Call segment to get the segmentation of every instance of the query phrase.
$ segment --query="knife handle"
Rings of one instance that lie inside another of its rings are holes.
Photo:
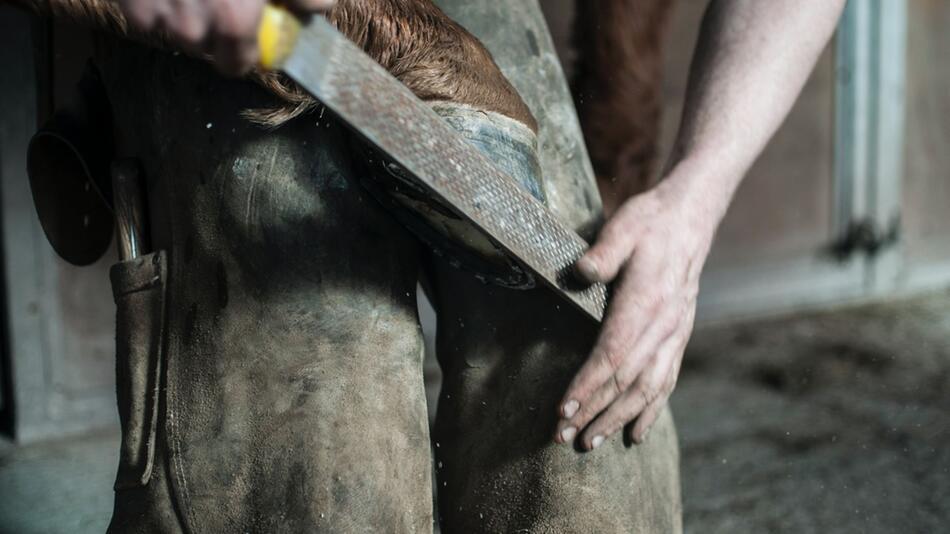
[[[257,35],[260,66],[268,70],[279,69],[291,54],[296,44],[301,27],[301,23],[299,19],[285,8],[268,3],[264,6]]]

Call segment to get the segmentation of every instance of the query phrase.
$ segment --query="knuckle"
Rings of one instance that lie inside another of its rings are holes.
[[[666,296],[662,291],[658,291],[654,288],[641,292],[637,297],[635,301],[638,306],[647,310],[655,310],[661,307],[666,300]]]
[[[636,405],[629,402],[627,402],[614,416],[611,421],[611,428],[617,430],[625,426],[637,416],[637,409]]]
[[[633,377],[629,376],[629,373],[618,372],[614,375],[614,379],[617,384],[617,388],[619,392],[627,391],[631,387],[633,383]]]
[[[671,372],[668,382],[670,392],[672,392],[676,387],[678,383],[679,375],[679,365],[677,365]]]
[[[615,374],[623,360],[623,352],[618,345],[616,341],[610,340],[600,350],[600,357],[602,364],[606,366],[611,372],[613,374]]]
[[[609,225],[602,230],[597,240],[596,248],[599,257],[601,261],[617,265],[621,264],[625,258],[629,256],[632,248],[632,238],[626,230],[618,225]]]
[[[679,370],[680,366],[678,362],[670,371],[666,381],[664,391],[666,396],[669,397],[675,389],[678,383],[679,375]]]
[[[603,427],[599,433],[605,437],[608,437],[614,434],[623,427],[623,423],[620,417],[614,417],[604,423]]]
[[[660,388],[658,388],[654,385],[650,384],[643,384],[638,387],[638,391],[646,405],[652,404],[658,397],[660,393]]]
[[[597,264],[601,273],[601,278],[612,278],[619,272],[623,262],[622,252],[612,245],[601,248],[598,255]]]
[[[591,403],[584,403],[586,404],[582,407],[571,421],[575,426],[580,427],[584,426],[596,416],[599,410]]]
[[[591,248],[584,254],[583,259],[590,264],[590,266],[600,270],[604,262],[604,252],[603,248],[599,243]]]
[[[677,377],[673,377],[665,383],[662,390],[664,397],[667,397],[672,394],[676,386],[677,381]]]
[[[181,27],[177,30],[177,38],[185,44],[188,45],[198,45],[202,43],[206,34],[204,28],[194,24],[188,24]]]
[[[240,41],[250,38],[255,30],[261,6],[255,2],[243,2],[235,4],[225,2],[219,4],[215,12],[215,30],[219,37],[234,41]]]
[[[644,220],[644,211],[643,209],[645,200],[644,195],[639,195],[634,197],[629,201],[622,204],[614,216],[614,220],[623,220],[629,223],[637,224]]]
[[[180,13],[176,16],[177,20],[176,25],[180,38],[191,44],[198,44],[202,42],[207,35],[208,27],[208,14],[200,9],[190,13]]]
[[[234,43],[242,41],[247,35],[240,27],[229,21],[218,19],[214,32],[216,38],[220,41],[228,43]]]
[[[627,225],[618,221],[619,216],[608,221],[601,229],[599,233],[598,240],[600,242],[615,241],[626,233],[622,231]]]
[[[699,292],[699,284],[690,284],[688,290],[686,294],[686,299],[689,304],[693,303],[697,300]]]
[[[148,32],[154,30],[158,24],[154,17],[147,16],[136,13],[130,12],[127,16],[132,25],[142,31]]]
[[[662,295],[653,293],[646,293],[639,296],[634,302],[634,306],[645,311],[652,311],[661,307],[665,298]]]
[[[646,390],[645,391],[642,387],[638,387],[636,391],[636,395],[640,397],[642,406],[647,406],[651,403],[651,398]]]
[[[659,320],[659,326],[662,330],[664,334],[670,334],[677,330],[680,322],[680,315],[676,313],[669,313],[671,314],[666,314],[661,318]]]
[[[598,435],[605,437],[605,438],[611,436],[624,426],[622,414],[613,413],[600,418],[598,420],[591,424],[587,434],[592,437]]]
[[[613,373],[609,382],[611,386],[611,390],[615,397],[618,396],[626,389],[620,381],[617,373]]]
[[[130,2],[123,4],[124,12],[126,16],[133,25],[144,31],[152,31],[159,23],[158,18],[153,10],[147,6],[143,6],[141,2]]]
[[[675,349],[673,355],[675,357],[677,373],[679,369],[691,336],[691,328],[685,328],[673,334],[674,337],[672,341],[675,345]]]
[[[607,226],[601,234],[599,241],[604,250],[609,250],[612,256],[615,250],[623,246],[624,240],[624,235],[619,229],[614,226]]]

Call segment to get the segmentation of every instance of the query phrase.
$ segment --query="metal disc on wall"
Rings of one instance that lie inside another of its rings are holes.
[[[60,136],[46,132],[41,132],[32,139],[28,159],[29,176],[35,206],[43,229],[54,250],[65,260],[76,265],[87,265],[95,262],[105,253],[111,242],[114,226],[113,214],[91,176],[90,170],[71,144]]]
[[[105,253],[111,242],[114,229],[111,182],[109,178],[109,168],[113,146],[110,110],[97,73],[90,65],[79,83],[75,100],[70,106],[57,112],[31,139],[27,156],[27,167],[34,204],[43,229],[54,250],[67,262],[80,266],[94,263]]]

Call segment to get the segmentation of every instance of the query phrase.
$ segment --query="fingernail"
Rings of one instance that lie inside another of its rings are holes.
[[[570,418],[574,416],[577,412],[579,408],[579,404],[577,400],[572,400],[564,404],[562,411],[563,411],[564,418]]]
[[[567,443],[572,441],[576,435],[576,427],[570,426],[561,430],[560,435],[562,442]]]
[[[592,440],[591,445],[592,450],[597,448],[603,443],[605,438],[602,436],[597,435],[599,436],[595,436]]]
[[[577,261],[576,268],[579,274],[586,279],[590,281],[594,281],[599,280],[599,271],[596,264],[589,257],[583,257]]]

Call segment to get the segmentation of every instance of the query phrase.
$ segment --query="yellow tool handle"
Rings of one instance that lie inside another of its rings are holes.
[[[301,28],[301,21],[285,8],[271,4],[266,4],[263,9],[257,36],[258,40],[259,60],[261,67],[270,70],[280,68],[293,51]]]

